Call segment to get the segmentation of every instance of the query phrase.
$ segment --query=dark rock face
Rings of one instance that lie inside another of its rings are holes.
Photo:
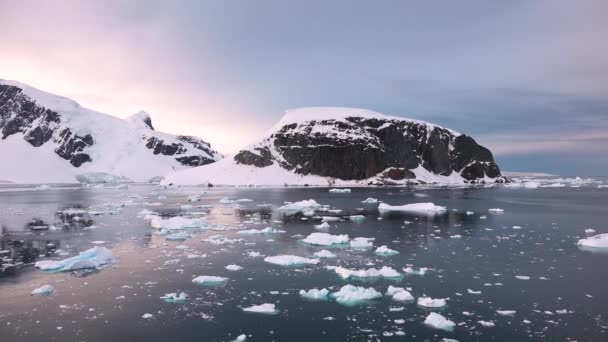
[[[146,147],[152,150],[155,155],[160,154],[168,156],[175,156],[184,154],[189,151],[188,147],[183,144],[186,143],[197,149],[212,155],[213,152],[209,144],[196,137],[188,136],[177,136],[177,140],[184,142],[184,143],[170,143],[166,142],[162,139],[155,137],[151,137],[147,138]],[[192,155],[177,157],[175,159],[183,165],[194,167],[203,165],[215,162],[215,160],[202,155]]]
[[[448,176],[455,172],[459,173],[466,181],[474,181],[487,177],[495,178],[502,176],[489,150],[479,145],[471,138],[465,135],[458,135],[449,130],[419,122],[406,120],[350,117],[343,120],[321,120],[285,125],[251,150],[241,150],[234,158],[237,163],[259,167],[264,167],[277,163],[284,168],[305,175],[316,175],[347,180],[360,180],[378,176],[388,182],[415,178],[414,172],[409,171],[420,166],[437,175]],[[279,156],[271,154],[271,150],[275,151]]]

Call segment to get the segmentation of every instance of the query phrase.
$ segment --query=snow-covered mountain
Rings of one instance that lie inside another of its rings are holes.
[[[291,110],[254,145],[246,147],[233,156],[216,163],[169,174],[162,184],[265,185],[348,185],[434,183],[444,184],[482,182],[505,182],[489,150],[477,144],[471,137],[422,121],[390,116],[363,109],[328,107],[311,107]]]
[[[87,181],[96,179],[134,181],[147,181],[176,170],[212,163],[223,158],[208,143],[196,137],[166,134],[154,130],[150,116],[144,112],[138,112],[125,120],[84,108],[74,101],[67,98],[50,94],[24,84],[13,81],[0,80],[0,157],[2,161],[0,169],[0,180],[21,183],[39,183]]]

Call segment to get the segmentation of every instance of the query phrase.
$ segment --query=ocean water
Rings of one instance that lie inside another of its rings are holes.
[[[230,341],[244,333],[249,341],[440,341],[445,338],[466,341],[608,341],[608,254],[578,249],[577,242],[589,227],[600,233],[608,233],[608,188],[586,187],[538,188],[353,188],[351,193],[330,193],[327,188],[240,189],[230,188],[196,188],[162,189],[154,186],[132,185],[127,189],[74,188],[48,189],[3,187],[0,191],[0,248],[4,271],[0,274],[0,341]],[[301,289],[326,288],[333,292],[348,284],[373,288],[384,295],[389,285],[409,288],[414,297],[447,298],[447,306],[431,311],[411,302],[395,302],[389,296],[347,307],[333,300],[311,301],[299,296]],[[325,233],[374,238],[372,249],[355,249],[344,246],[324,248],[306,245],[299,240],[314,232],[319,221],[312,217],[285,217],[278,208],[286,203],[313,199],[333,211],[317,212],[318,216],[340,216]],[[65,259],[97,245],[111,249],[115,260],[101,269],[67,272],[44,272],[32,266],[35,261]],[[179,216],[206,219],[204,228],[185,229],[191,237],[183,241],[168,241],[139,214],[144,208],[164,217]],[[327,266],[340,266],[352,269],[391,267],[403,274],[403,267],[429,267],[426,275],[405,275],[396,279],[342,279]],[[448,211],[437,215],[395,213],[380,216],[376,205],[362,203],[368,196],[392,205],[427,202],[447,207]],[[325,248],[337,255],[335,259],[322,259],[318,265],[284,267],[265,262],[263,257],[286,254],[308,257]],[[457,324],[451,332],[431,328],[423,323],[429,312],[437,312]],[[192,278],[203,275],[228,277],[226,283],[214,286],[202,286],[192,283]],[[272,315],[243,312],[242,308],[265,303],[275,304],[279,313]],[[190,297],[185,303],[168,303],[159,298],[168,293],[184,291]],[[237,230],[277,228],[285,233],[249,235],[238,234]],[[201,241],[215,234],[244,241],[222,244]],[[56,288],[50,296],[31,296],[31,291],[48,283]],[[374,248],[383,245],[400,252],[397,256],[375,256]],[[365,220],[359,224],[346,218],[350,215],[365,215]],[[513,316],[500,316],[495,310],[516,310]],[[244,269],[231,272],[224,267],[233,263]],[[200,201],[188,202],[190,195],[200,195]],[[488,212],[490,208],[503,208],[503,213]],[[483,326],[479,321],[494,322],[494,327]],[[261,257],[250,256],[249,252],[260,252]],[[250,199],[230,203],[225,200]],[[141,318],[147,312],[154,317]]]

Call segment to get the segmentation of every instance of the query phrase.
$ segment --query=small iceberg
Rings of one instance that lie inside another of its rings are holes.
[[[496,310],[497,314],[503,316],[514,316],[516,313],[516,311],[514,310]]]
[[[228,279],[228,278],[216,276],[198,276],[192,280],[192,282],[198,285],[207,286],[216,286],[223,285]]]
[[[413,301],[414,299],[413,295],[408,291],[403,288],[399,287],[397,287],[389,286],[386,295],[391,296],[393,300],[402,302],[409,301]]]
[[[160,298],[169,303],[176,303],[178,304],[187,302],[189,298],[188,294],[187,294],[183,292],[178,292],[180,293],[172,293],[166,294]]]
[[[329,291],[325,288],[319,289],[314,288],[307,291],[305,290],[300,290],[299,293],[301,297],[311,300],[319,301],[320,300],[327,300],[328,298]]]
[[[373,204],[378,203],[378,200],[375,198],[370,198],[372,197],[368,198],[362,201],[362,203],[369,204]]]
[[[315,229],[324,230],[329,229],[331,227],[327,221],[324,221],[324,222],[318,225],[314,225]]]
[[[495,325],[495,323],[491,321],[485,321],[481,320],[477,322],[484,327],[494,327]]]
[[[262,234],[271,234],[284,233],[285,231],[269,227],[260,230],[256,229],[242,230],[236,232],[239,234],[249,235]]]
[[[348,269],[343,267],[336,267],[330,266],[327,268],[332,268],[342,279],[357,278],[397,278],[401,277],[401,274],[392,268],[384,266],[380,269],[371,268],[367,269],[357,270]]]
[[[425,318],[424,324],[425,324],[433,328],[442,330],[447,331],[453,331],[454,328],[456,324],[438,313],[432,312]]]
[[[165,239],[168,241],[183,241],[190,238],[191,236],[191,235],[184,232],[180,232],[172,234],[166,236]]]
[[[232,264],[225,267],[225,268],[230,271],[238,271],[243,269],[244,268],[240,266],[235,264]]]
[[[503,213],[504,211],[504,209],[498,208],[492,208],[488,209],[488,212],[493,213]]]
[[[380,203],[378,209],[381,214],[385,213],[394,212],[400,212],[416,214],[432,215],[439,214],[446,212],[447,208],[444,206],[438,206],[431,202],[427,202],[423,203],[417,203],[409,204],[398,206],[392,206],[385,203]]]
[[[38,296],[48,296],[52,293],[54,292],[55,288],[51,285],[44,285],[40,287],[35,289],[31,292],[31,295]]]
[[[326,246],[338,245],[345,244],[349,242],[349,236],[345,234],[343,235],[333,235],[326,233],[312,233],[304,239],[300,241],[311,245]]]
[[[277,314],[278,310],[276,309],[275,304],[265,303],[266,304],[256,305],[241,309],[246,312],[256,313],[267,314]]]
[[[345,188],[334,188],[329,190],[329,193],[351,193],[351,189]]]
[[[349,244],[351,248],[369,248],[373,247],[373,241],[376,239],[374,238],[357,237],[357,238],[352,239]]]
[[[412,267],[405,267],[407,268],[403,268],[403,270],[406,274],[411,275],[417,275],[424,276],[429,269],[430,268],[422,267],[416,269]]]
[[[153,216],[150,221],[150,225],[154,228],[159,229],[174,230],[192,228],[199,228],[204,227],[206,223],[204,219],[196,218],[191,219],[178,216],[169,218],[164,218],[157,216]]]
[[[356,223],[361,223],[365,221],[366,217],[362,215],[351,215],[350,217],[349,215],[349,220]]]
[[[602,250],[608,252],[608,233],[603,233],[605,234],[600,234],[589,237],[588,238],[580,239],[577,244],[580,249],[587,250]]]
[[[379,247],[375,250],[375,254],[381,256],[391,256],[399,254],[399,252],[395,250],[389,248],[385,245]]]
[[[247,336],[244,334],[239,335],[236,339],[235,339],[231,342],[243,342],[247,340]]]
[[[264,258],[264,261],[270,263],[278,265],[287,266],[310,265],[315,265],[321,262],[317,259],[306,258],[294,255],[278,255],[276,256],[272,256]]]
[[[373,288],[367,288],[355,286],[349,284],[342,286],[340,290],[331,294],[331,297],[335,299],[339,303],[343,305],[350,306],[358,305],[382,297],[382,294],[377,291]]]
[[[312,255],[317,258],[334,258],[338,257],[333,253],[327,250],[322,250],[318,252],[316,252]]]
[[[446,299],[435,299],[428,297],[419,297],[417,303],[418,305],[423,307],[430,308],[438,308],[443,307],[447,305],[447,303]]]
[[[283,212],[283,214],[287,216],[291,216],[300,213],[313,212],[322,206],[313,199],[308,199],[310,200],[305,200],[284,205],[284,206],[279,207],[279,210]]]
[[[47,271],[60,272],[91,268],[99,268],[113,260],[112,252],[108,249],[100,246],[97,246],[82,252],[77,256],[58,261],[45,260],[36,262],[34,267]]]

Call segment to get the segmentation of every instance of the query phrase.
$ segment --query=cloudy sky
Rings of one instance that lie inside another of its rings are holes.
[[[388,114],[423,119],[469,134],[492,149],[503,170],[540,171],[571,175],[608,175],[608,1],[528,0],[492,1],[284,1],[220,1],[0,1],[0,78],[16,80],[75,100],[87,107],[123,118],[141,109],[149,111],[158,130],[200,136],[222,152],[231,152],[252,141],[281,117],[284,109],[306,106],[338,106],[363,107]]]

